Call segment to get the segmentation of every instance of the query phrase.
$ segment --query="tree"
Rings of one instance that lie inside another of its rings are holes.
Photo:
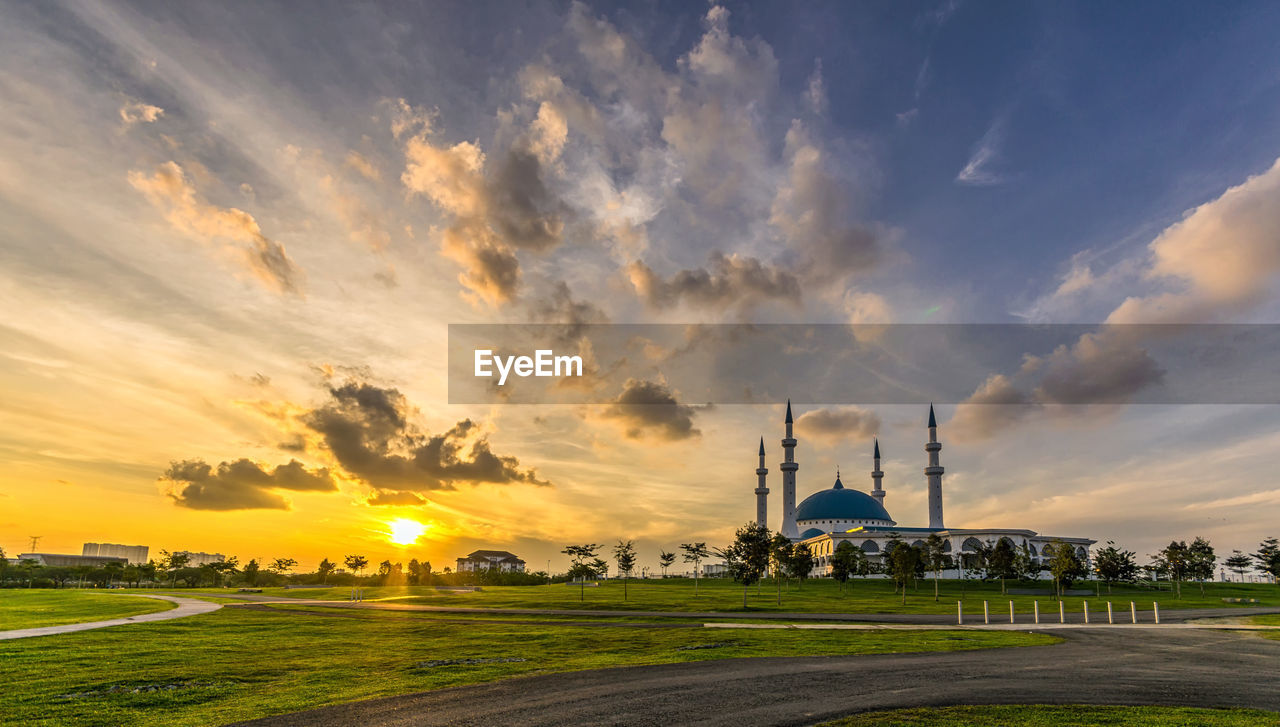
[[[347,568],[359,576],[369,563],[368,558],[360,555],[349,555],[344,558],[344,562]]]
[[[710,552],[705,542],[697,542],[695,543],[687,543],[681,544],[680,548],[684,551],[683,560],[684,562],[693,564],[695,585],[695,598],[698,593],[698,584],[700,564],[703,560],[710,556]]]
[[[777,595],[777,603],[781,606],[781,593],[783,577],[789,573],[788,564],[792,556],[792,541],[786,536],[780,532],[772,536],[770,543],[770,559],[773,569]]]
[[[734,542],[728,547],[717,551],[717,555],[724,558],[733,580],[743,584],[743,609],[747,608],[747,590],[749,586],[758,582],[767,571],[770,562],[772,541],[768,529],[753,522],[745,525],[737,530]]]
[[[161,550],[161,565],[162,569],[168,571],[171,575],[171,586],[176,586],[177,572],[185,568],[190,561],[190,555],[186,553],[170,553],[165,550]]]
[[[1187,549],[1188,557],[1188,574],[1199,582],[1201,596],[1204,596],[1204,585],[1206,581],[1213,579],[1217,559],[1214,549],[1208,541],[1201,537],[1197,536]]]
[[[887,573],[894,579],[897,588],[901,588],[902,596],[902,605],[906,604],[906,586],[916,575],[919,567],[923,562],[923,554],[921,549],[897,539],[892,539],[885,545]]]
[[[810,576],[815,564],[815,560],[809,545],[802,543],[794,545],[791,549],[790,557],[787,562],[787,571],[789,576],[795,578],[802,589],[804,581]]]
[[[667,575],[668,568],[674,563],[676,557],[675,553],[660,550],[659,562],[664,579]]]
[[[258,574],[260,570],[260,566],[256,559],[251,559],[242,570],[244,581],[248,586],[252,587],[257,585]]]
[[[1136,580],[1139,568],[1133,551],[1125,550],[1117,547],[1114,542],[1109,540],[1104,548],[1097,550],[1094,556],[1094,571],[1100,580],[1106,583],[1110,594],[1112,584],[1119,582],[1131,583]]]
[[[1025,542],[1019,549],[1015,558],[1014,569],[1017,573],[1017,577],[1022,580],[1034,581],[1038,580],[1041,570],[1041,565],[1036,559],[1028,545]]]
[[[925,565],[934,573],[935,591],[935,602],[939,601],[939,583],[942,571],[950,566],[951,562],[950,556],[946,550],[946,541],[936,533],[931,533],[924,543],[924,557]]]
[[[1280,583],[1280,542],[1275,537],[1265,539],[1260,545],[1259,550],[1252,556],[1257,563],[1256,568],[1264,573],[1270,575],[1275,583]]]
[[[408,582],[412,585],[418,585],[420,582],[422,570],[421,565],[417,559],[413,557],[407,565]]]
[[[297,561],[292,558],[276,558],[273,562],[269,570],[274,573],[281,576],[288,576],[292,569],[297,566]]]
[[[594,562],[588,562],[588,559],[595,558],[597,551],[601,546],[597,544],[586,544],[582,545],[570,545],[560,552],[570,557],[571,563],[568,573],[571,580],[580,580],[580,602],[584,600],[585,595],[585,580],[595,575],[597,570]]]
[[[852,575],[865,575],[868,563],[865,553],[861,548],[848,541],[841,541],[831,556],[832,577],[841,583],[841,593],[844,593],[845,584]]]
[[[337,564],[334,563],[326,558],[324,558],[319,564],[317,570],[317,574],[320,578],[322,584],[327,583],[327,577],[337,568]]]
[[[1180,584],[1187,576],[1191,568],[1192,555],[1185,541],[1173,541],[1153,557],[1157,571],[1167,573],[1174,584],[1176,597],[1180,599]]]
[[[1001,594],[1006,593],[1006,579],[1017,577],[1015,566],[1016,553],[1010,540],[1006,538],[1000,538],[991,549],[988,559],[988,576],[999,578],[1001,586]]]
[[[1052,552],[1048,567],[1054,581],[1057,596],[1060,601],[1064,592],[1071,584],[1075,580],[1086,575],[1085,567],[1071,545],[1059,541],[1055,541],[1047,546]]]
[[[237,556],[232,556],[221,561],[216,561],[204,564],[201,568],[207,570],[211,575],[215,587],[221,587],[224,578],[234,574],[237,570],[238,560]]]
[[[624,583],[624,602],[628,596],[627,586],[629,578],[635,566],[637,557],[633,541],[620,539],[613,549],[613,555],[614,559],[617,564],[619,572],[623,577]]]
[[[1239,550],[1233,550],[1233,555],[1224,560],[1224,566],[1238,574],[1242,583],[1244,582],[1245,572],[1251,568],[1253,561],[1251,557]]]

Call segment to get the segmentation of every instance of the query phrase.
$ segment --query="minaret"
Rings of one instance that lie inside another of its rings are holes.
[[[794,450],[798,442],[793,436],[793,418],[789,399],[788,398],[785,422],[785,437],[781,442],[785,452],[785,461],[779,465],[783,476],[783,504],[781,528],[781,533],[785,536],[792,539],[798,539],[799,534],[795,519],[796,473],[798,466],[794,458]]]
[[[924,449],[928,454],[928,466],[924,469],[928,486],[929,528],[944,529],[943,518],[942,479],[944,469],[939,463],[939,452],[942,446],[937,437],[937,424],[932,404],[930,404],[928,424],[929,440]]]
[[[758,479],[758,484],[755,490],[757,509],[757,524],[763,528],[768,528],[767,513],[767,498],[769,491],[766,485],[766,476],[768,472],[765,466],[765,452],[763,440],[761,436],[759,450],[759,463],[756,472]]]
[[[885,493],[882,487],[882,479],[884,474],[881,470],[880,462],[881,456],[877,438],[875,441],[873,457],[874,465],[871,475],[873,482],[873,488],[870,494],[883,507]]]

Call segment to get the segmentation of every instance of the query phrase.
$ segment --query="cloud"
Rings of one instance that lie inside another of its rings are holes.
[[[337,486],[327,469],[308,470],[300,461],[292,460],[269,471],[253,461],[243,458],[235,461],[219,463],[216,470],[202,459],[173,462],[160,479],[172,483],[168,494],[178,506],[192,509],[221,511],[243,509],[288,509],[288,503],[274,490],[309,491],[320,492],[337,490]]]
[[[428,500],[415,492],[391,490],[382,490],[369,497],[365,503],[371,506],[418,506],[426,504]]]
[[[210,204],[201,199],[177,162],[170,161],[158,166],[151,176],[136,170],[128,173],[129,183],[139,191],[155,206],[165,211],[165,219],[177,230],[211,244],[229,241],[241,244],[227,246],[251,275],[266,287],[280,293],[300,294],[300,272],[281,244],[266,237],[253,216],[237,208],[225,208]]]
[[[413,411],[404,396],[397,389],[383,388],[359,380],[350,380],[340,386],[329,388],[329,402],[299,417],[303,423],[322,437],[324,445],[345,471],[376,488],[418,492],[453,488],[460,483],[518,483],[550,485],[529,469],[521,469],[515,457],[494,454],[486,437],[470,418],[460,421],[443,434],[431,435],[421,431],[409,419]]]
[[[1000,160],[1000,147],[1003,143],[1007,117],[1001,116],[994,121],[975,146],[968,161],[956,176],[956,183],[974,186],[990,186],[1002,184],[1007,180],[1005,176],[991,169]]]
[[[126,128],[138,123],[153,123],[164,115],[164,110],[160,107],[135,100],[129,100],[123,104],[119,110],[120,119]]]
[[[702,307],[722,309],[734,306],[748,306],[768,300],[778,300],[798,305],[801,295],[800,283],[794,274],[749,257],[735,255],[729,256],[717,252],[712,254],[708,266],[680,271],[664,280],[643,262],[634,260],[626,270],[633,287],[649,306],[658,309],[671,308],[685,302]]]
[[[1061,346],[1044,359],[1031,357],[1025,367],[1043,368],[1044,373],[1035,392],[1037,399],[1047,403],[1064,404],[1103,403],[1123,403],[1142,389],[1162,382],[1165,372],[1143,347],[1114,328],[1104,332],[1083,334],[1072,347]]]
[[[855,406],[824,408],[807,411],[796,420],[797,430],[807,438],[812,438],[830,444],[834,444],[846,441],[866,441],[880,432],[881,418],[874,412]]]
[[[816,59],[814,68],[807,82],[804,98],[809,108],[814,114],[821,115],[825,113],[829,104],[827,93],[823,76],[821,59]]]
[[[804,259],[804,272],[808,280],[832,282],[853,273],[864,272],[874,267],[881,257],[880,234],[875,228],[853,223],[849,203],[850,193],[846,185],[828,171],[824,153],[801,123],[792,123],[785,140],[788,163],[785,183],[780,185],[771,205],[769,222]]]
[[[1018,389],[1008,377],[1002,374],[993,374],[986,379],[969,398],[957,406],[955,413],[948,423],[948,432],[952,432],[957,441],[979,441],[988,439],[1021,420],[1035,407],[1030,396]]]
[[[349,151],[345,159],[345,164],[355,170],[361,175],[370,181],[376,182],[381,180],[381,172],[374,163],[356,151]]]
[[[1280,229],[1280,158],[1269,169],[1224,192],[1221,196],[1187,212],[1183,219],[1167,228],[1149,244],[1150,262],[1145,275],[1148,280],[1175,288],[1143,296],[1129,297],[1108,316],[1108,323],[1184,323],[1213,321],[1243,311],[1267,299],[1280,269],[1280,249],[1276,231]]]
[[[625,381],[622,391],[605,410],[603,416],[616,422],[622,426],[625,436],[631,439],[655,438],[668,441],[676,441],[699,437],[701,433],[694,425],[693,421],[696,411],[695,407],[679,403],[674,392],[664,383],[632,379]]]

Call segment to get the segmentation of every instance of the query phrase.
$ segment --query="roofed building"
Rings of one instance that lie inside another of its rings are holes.
[[[477,550],[465,557],[458,558],[456,564],[456,571],[461,572],[491,570],[495,569],[504,572],[525,572],[525,561],[510,552],[498,550]]]

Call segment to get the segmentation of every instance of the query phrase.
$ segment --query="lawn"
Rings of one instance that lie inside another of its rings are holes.
[[[0,722],[16,724],[155,725],[202,725],[223,723],[350,701],[533,674],[607,667],[741,657],[868,654],[1053,644],[1058,640],[1044,635],[1013,632],[932,631],[912,632],[798,631],[786,630],[727,632],[696,628],[590,627],[568,624],[454,624],[443,618],[397,618],[362,612],[358,618],[334,618],[225,607],[212,613],[183,619],[0,643]]]
[[[173,603],[155,599],[124,596],[101,591],[68,589],[1,589],[0,594],[0,630],[10,630],[103,620],[125,617],[166,610],[176,607]]]
[[[574,585],[524,586],[485,586],[481,592],[452,592],[417,586],[364,587],[365,600],[396,598],[406,603],[445,606],[612,610],[718,611],[742,612],[742,587],[723,579],[702,579],[695,597],[692,579],[652,579],[629,582],[625,601],[621,581],[602,581],[598,586],[581,589]],[[770,581],[748,589],[748,608],[754,611],[943,614],[955,614],[957,600],[964,600],[966,614],[981,616],[983,600],[988,600],[993,617],[1007,616],[1009,599],[1019,613],[1030,614],[1037,599],[1043,614],[1058,611],[1052,595],[1001,595],[999,583],[941,581],[939,601],[935,603],[932,580],[921,580],[917,589],[909,589],[905,607],[893,592],[893,584],[886,579],[856,579],[843,591],[830,578],[807,581],[802,587],[784,585],[780,606],[775,585]],[[1078,614],[1087,600],[1093,613],[1105,613],[1106,602],[1111,600],[1117,613],[1127,613],[1130,601],[1135,601],[1139,610],[1150,610],[1153,601],[1159,601],[1161,609],[1264,606],[1280,606],[1280,588],[1265,584],[1207,583],[1203,597],[1197,585],[1185,584],[1181,600],[1171,592],[1116,586],[1109,595],[1104,585],[1101,596],[1073,596],[1065,598],[1066,609]],[[347,600],[351,587],[325,589],[265,589],[265,594],[298,598]],[[1258,604],[1225,603],[1224,598],[1257,598]]]
[[[845,719],[824,723],[822,727],[943,727],[999,725],[1003,727],[1065,727],[1126,726],[1141,725],[1145,727],[1257,727],[1280,725],[1280,714],[1250,709],[1211,709],[1172,707],[1072,705],[1062,706],[1034,705],[1001,705],[997,706],[958,706],[893,710],[858,714]]]
[[[1280,626],[1280,614],[1269,614],[1265,615],[1256,616],[1251,619],[1252,623],[1271,626]],[[1276,640],[1280,640],[1280,631],[1263,631],[1259,633],[1265,638]]]

